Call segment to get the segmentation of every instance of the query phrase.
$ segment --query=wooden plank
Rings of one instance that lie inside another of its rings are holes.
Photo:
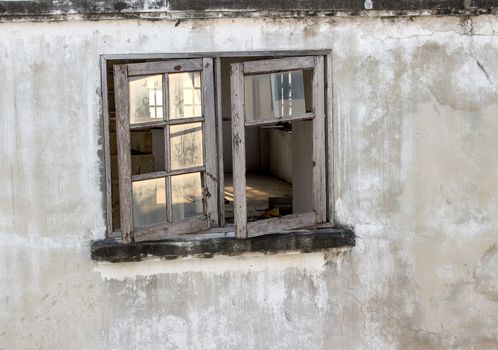
[[[128,76],[135,76],[156,74],[171,73],[181,72],[202,71],[202,59],[186,59],[184,60],[164,61],[154,62],[136,63],[128,65]]]
[[[235,237],[235,230],[233,225],[228,225],[224,227],[211,228],[193,233],[188,233],[178,234],[171,229],[169,224],[160,224],[158,225],[151,225],[150,227],[141,229],[145,231],[155,230],[159,232],[162,231],[162,236],[168,239],[181,240],[199,240],[219,238],[224,238]],[[264,234],[279,233],[279,234],[286,233],[313,233],[313,231],[321,229],[333,229],[333,225],[326,223],[321,224],[313,224],[300,227],[296,229],[286,229],[269,232]],[[120,230],[116,230],[111,233],[110,237],[120,238],[121,234]],[[304,216],[301,221],[309,221]],[[260,236],[257,234],[253,234],[252,237]],[[253,222],[248,225],[255,224],[258,222]],[[136,239],[140,242],[140,237]],[[266,222],[266,220],[262,220],[262,222]],[[167,235],[163,233],[167,231]],[[141,238],[144,240],[145,236]]]
[[[234,217],[236,236],[239,238],[247,238],[247,215],[246,192],[246,166],[245,143],[245,129],[244,124],[245,120],[244,109],[244,87],[243,66],[242,62],[230,65],[231,98],[232,135],[233,171],[234,201]]]
[[[103,119],[104,161],[105,183],[106,199],[105,197],[106,205],[106,235],[108,236],[113,232],[112,217],[112,186],[111,163],[111,149],[109,121],[109,105],[108,96],[107,61],[101,57],[101,83],[102,87],[101,91],[102,105]]]
[[[334,126],[333,103],[333,90],[332,55],[328,54],[326,57],[326,70],[325,74],[326,80],[326,97],[325,101],[327,126],[326,133],[326,137],[327,151],[326,156],[328,165],[326,170],[328,183],[327,186],[327,191],[328,205],[327,216],[328,222],[333,226],[335,222],[335,188],[334,184],[335,178],[335,162],[334,151],[335,147]]]
[[[284,230],[288,230],[300,228],[312,225],[316,222],[316,216],[315,212],[307,212],[309,213],[292,214],[281,217],[251,222],[247,223],[247,229],[248,237],[252,237],[279,232]]]
[[[246,127],[259,126],[271,125],[273,124],[284,123],[301,120],[309,120],[314,118],[314,114],[310,112],[311,113],[306,113],[299,115],[287,117],[285,118],[277,119],[270,117],[266,119],[259,120],[253,121],[246,121],[245,124]]]
[[[137,130],[155,128],[159,128],[164,127],[167,123],[168,122],[162,120],[160,121],[156,121],[144,122],[132,124],[130,124],[130,130]]]
[[[158,224],[154,224],[143,227],[135,228],[134,237],[136,242],[140,241],[164,239],[167,235],[170,225],[169,223],[160,223]]]
[[[191,123],[202,122],[206,119],[203,116],[199,117],[183,118],[173,119],[166,121],[166,125],[174,125]]]
[[[132,180],[133,182],[138,181],[148,180],[152,179],[159,178],[167,176],[168,173],[165,171],[156,171],[158,172],[147,173],[135,175],[132,176]]]
[[[313,208],[316,214],[317,223],[323,223],[326,219],[326,184],[325,161],[325,131],[324,98],[324,61],[322,55],[315,57],[315,67],[313,71],[313,76],[312,87],[313,97],[312,108],[315,115],[313,122],[313,160],[314,164],[313,171]]]
[[[151,226],[142,228],[136,228],[135,241],[137,242],[141,241],[156,240],[167,238],[174,236],[202,231],[208,229],[208,221],[206,215],[200,215],[176,222]]]
[[[218,214],[218,194],[217,187],[218,183],[217,158],[216,127],[214,75],[213,60],[210,58],[203,59],[202,81],[202,101],[203,115],[205,119],[204,126],[204,133],[203,137],[204,143],[205,174],[204,179],[205,211],[207,216],[209,227],[215,227],[219,225]]]
[[[225,227],[225,212],[224,189],[224,175],[223,152],[223,140],[222,105],[222,94],[221,59],[216,57],[215,62],[215,78],[216,114],[217,145],[218,177],[218,203],[219,227]]]
[[[130,243],[134,241],[133,234],[133,218],[132,195],[131,170],[130,132],[129,99],[127,69],[126,65],[117,65],[114,69],[114,81],[117,121],[118,162],[119,172],[120,213],[120,221],[123,243]]]
[[[167,176],[171,176],[185,174],[197,172],[202,172],[206,170],[206,167],[204,166],[196,166],[198,167],[183,168],[181,169],[171,170],[167,172]]]
[[[314,56],[305,56],[303,57],[298,57],[275,59],[255,61],[251,61],[245,62],[243,64],[244,75],[261,74],[272,73],[286,71],[307,69],[311,69],[315,66]]]
[[[206,229],[202,228],[202,225],[206,226],[207,221],[205,216],[199,218],[201,219],[194,218],[196,223],[194,226],[200,230],[193,232],[176,233],[182,231],[183,227],[175,227],[176,223],[165,225],[163,228],[157,227],[157,234],[150,232],[144,232],[136,234],[136,240],[139,241],[163,239],[183,241],[181,240],[189,241],[222,238],[235,238],[234,227],[220,228],[211,228]],[[155,230],[151,226],[150,231]]]
[[[222,238],[235,238],[235,231],[233,225],[228,225],[224,227],[211,228],[193,233],[188,233],[178,234],[169,229],[169,225],[165,224],[155,225],[155,226],[158,231],[163,227],[163,231],[167,230],[167,235],[163,235],[168,239],[181,240],[186,240],[190,241],[195,240],[200,240]],[[329,223],[322,223],[324,224],[308,225],[295,229],[286,230],[287,229],[270,232],[271,234],[276,232],[280,234],[285,233],[312,233],[317,230],[324,229],[332,229],[335,227]],[[113,232],[108,236],[119,239],[121,236],[121,230],[117,230]],[[154,229],[154,225],[145,230]],[[251,237],[260,236],[256,234]],[[303,218],[303,222],[308,219]]]

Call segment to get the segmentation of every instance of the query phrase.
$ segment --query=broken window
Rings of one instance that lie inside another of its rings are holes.
[[[272,59],[265,57],[229,57],[144,61],[118,61],[107,63],[106,68],[115,73],[107,78],[114,80],[108,95],[108,163],[107,167],[108,217],[110,231],[119,232],[125,242],[159,239],[190,233],[234,232],[237,237],[242,238],[294,229],[326,222],[324,80],[323,55]]]

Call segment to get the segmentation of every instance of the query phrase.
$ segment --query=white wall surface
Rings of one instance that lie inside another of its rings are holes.
[[[0,177],[0,349],[442,349],[498,349],[498,156],[498,36],[498,17],[484,16],[466,19],[454,17],[387,19],[370,18],[254,19],[227,19],[172,22],[135,20],[45,23],[0,23]],[[268,256],[220,257],[211,259],[110,264],[96,263],[90,259],[90,240],[105,237],[102,184],[102,156],[99,54],[256,50],[296,50],[333,48],[333,63],[336,217],[339,224],[353,225],[358,236],[357,247],[345,252]]]

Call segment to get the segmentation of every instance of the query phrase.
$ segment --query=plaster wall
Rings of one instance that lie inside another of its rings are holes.
[[[498,63],[498,17],[492,16],[474,17],[446,17],[390,18],[232,19],[181,21],[72,21],[57,23],[0,22],[0,175],[0,349],[270,349],[498,349],[498,161]],[[99,54],[207,51],[325,49],[333,49],[334,187],[337,223],[354,226],[358,237],[355,249],[324,253],[229,257],[116,264],[94,263],[90,258],[90,240],[105,237],[102,182],[102,145]]]

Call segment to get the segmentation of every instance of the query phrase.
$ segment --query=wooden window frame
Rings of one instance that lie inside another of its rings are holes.
[[[224,210],[223,146],[222,134],[221,95],[221,58],[248,57],[267,57],[295,59],[304,56],[323,56],[325,63],[325,83],[326,97],[325,101],[326,117],[325,135],[326,145],[326,154],[327,222],[328,226],[334,226],[335,200],[336,196],[334,190],[334,146],[336,141],[333,137],[334,124],[332,100],[333,96],[332,81],[332,49],[320,49],[318,50],[310,50],[288,51],[284,50],[260,51],[242,51],[179,53],[115,54],[100,54],[101,71],[102,127],[102,138],[104,161],[102,189],[105,194],[103,205],[106,219],[106,237],[113,240],[121,241],[122,231],[113,227],[113,215],[111,163],[111,141],[110,134],[111,126],[110,122],[111,118],[109,107],[110,101],[108,93],[109,89],[108,73],[111,67],[123,62],[169,62],[173,60],[184,60],[198,58],[212,58],[214,62],[214,85],[216,125],[216,138],[218,162],[217,171],[218,224],[212,223],[212,228],[203,232],[188,234],[189,239],[207,239],[223,237],[235,237],[235,231],[233,226],[225,227]],[[167,237],[175,240],[185,236],[171,231]]]
[[[200,59],[191,59],[116,65],[114,71],[114,82],[116,109],[116,123],[119,182],[120,225],[123,243],[128,243],[137,241],[154,240],[166,238],[172,233],[177,234],[196,232],[206,230],[218,223],[216,135],[213,62],[210,57]],[[130,124],[129,98],[129,77],[156,75],[161,74],[162,78],[164,107],[163,108],[163,120],[157,121],[150,121],[137,124]],[[144,227],[134,228],[133,219],[133,210],[132,185],[133,181],[149,180],[155,178],[165,178],[166,190],[166,214],[167,222]],[[131,131],[151,127],[163,127],[164,132],[165,162],[166,170],[131,176],[131,162],[130,141]],[[169,119],[169,73],[200,72],[201,76],[202,106],[202,117]],[[171,170],[169,125],[189,124],[193,122],[202,122],[203,128],[203,155],[204,165],[177,170]],[[175,175],[186,174],[196,172],[201,172],[203,180],[203,213],[192,217],[173,222],[171,203],[172,191],[171,178]]]
[[[238,238],[245,238],[252,237],[319,224],[326,222],[326,163],[325,152],[326,148],[325,139],[325,102],[324,61],[323,56],[305,56],[301,57],[262,60],[231,64],[230,75],[231,90],[232,142],[233,166],[234,208],[235,233]],[[245,127],[252,126],[274,124],[278,122],[290,122],[298,120],[312,120],[313,139],[312,150],[312,211],[304,213],[297,213],[275,218],[251,222],[247,222],[246,170]],[[247,121],[245,114],[245,88],[244,77],[252,75],[265,74],[292,71],[297,70],[312,70],[312,112],[276,120],[271,118],[254,121]]]

